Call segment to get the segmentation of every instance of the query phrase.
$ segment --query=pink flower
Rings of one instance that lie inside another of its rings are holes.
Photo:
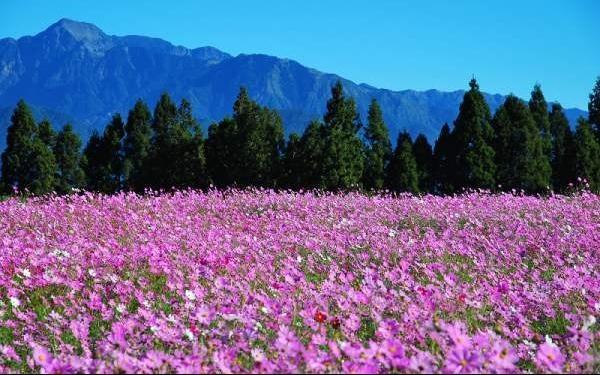
[[[476,353],[469,350],[463,346],[464,347],[456,347],[451,351],[449,356],[446,358],[445,367],[445,371],[452,373],[467,373],[478,372],[482,363],[481,357]]]
[[[540,344],[540,346],[538,351],[536,355],[536,364],[540,367],[547,370],[558,373],[562,371],[565,360],[564,356],[556,345],[547,343]]]

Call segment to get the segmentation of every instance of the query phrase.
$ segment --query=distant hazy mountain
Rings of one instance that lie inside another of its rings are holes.
[[[205,127],[229,114],[239,88],[243,84],[259,103],[275,108],[282,114],[287,134],[294,131],[301,132],[309,121],[322,115],[333,83],[340,78],[348,94],[355,98],[364,120],[370,99],[375,97],[380,104],[394,140],[400,130],[407,129],[413,136],[422,131],[433,141],[444,122],[452,123],[456,116],[464,91],[443,92],[435,90],[421,91],[408,90],[394,91],[358,84],[333,74],[323,73],[292,60],[263,55],[239,55],[234,57],[213,47],[204,47],[193,49],[173,45],[161,39],[138,36],[109,36],[92,24],[63,19],[37,35],[24,37],[17,40],[10,38],[0,39],[0,148],[4,147],[6,130],[12,109],[19,98],[23,98],[34,107],[37,118],[48,116],[57,127],[70,120],[78,132],[86,139],[93,129],[102,129],[116,110],[125,116],[137,98],[143,98],[152,108],[161,92],[168,91],[177,101],[184,97],[191,101],[196,115]],[[485,94],[491,109],[495,110],[504,101],[504,96]],[[587,113],[578,109],[567,109],[567,115],[571,121]]]

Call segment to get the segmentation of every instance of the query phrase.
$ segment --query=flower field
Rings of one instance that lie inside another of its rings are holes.
[[[455,197],[369,196],[232,190],[139,196],[131,193],[108,196],[87,194],[64,197],[12,199],[0,203],[0,372],[512,372],[598,372],[600,365],[600,197],[589,193],[543,198],[475,193]]]

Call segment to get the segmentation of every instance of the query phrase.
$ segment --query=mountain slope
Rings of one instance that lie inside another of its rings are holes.
[[[125,114],[140,96],[152,107],[162,91],[167,91],[177,100],[186,97],[191,101],[196,115],[205,127],[229,114],[239,88],[243,84],[258,102],[279,110],[283,117],[287,133],[303,130],[308,121],[323,114],[331,85],[340,78],[348,94],[355,98],[363,120],[372,97],[380,102],[394,142],[399,130],[406,129],[414,135],[422,131],[433,141],[444,121],[452,124],[465,91],[443,92],[435,90],[421,91],[392,91],[354,83],[333,74],[327,74],[304,66],[295,61],[264,55],[239,55],[234,57],[211,47],[191,49],[173,45],[160,39],[138,36],[110,36],[92,24],[63,19],[37,35],[14,39],[0,39],[0,109],[0,144],[3,148],[8,115],[4,112],[13,107],[19,98],[23,98],[37,109],[38,117],[45,115],[57,121],[69,118],[82,136],[86,139],[93,129],[102,129],[114,111]],[[484,95],[494,111],[504,100],[503,95]],[[586,113],[575,108],[567,111],[570,120]]]

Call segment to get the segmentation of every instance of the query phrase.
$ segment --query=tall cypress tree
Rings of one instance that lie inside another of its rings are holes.
[[[595,131],[596,137],[597,142],[600,142],[600,75],[596,81],[593,89],[589,96],[588,111],[589,115],[589,122],[593,127]]]
[[[600,191],[600,146],[596,140],[589,122],[582,117],[579,117],[575,135],[575,144],[576,174],[579,177],[587,179],[592,190],[597,192]]]
[[[154,189],[172,189],[173,165],[178,159],[171,154],[174,134],[173,130],[176,126],[177,116],[177,107],[171,98],[167,93],[163,93],[160,97],[155,107],[154,112],[152,125],[153,135],[151,143],[150,154],[146,161],[144,168],[147,178],[146,185]]]
[[[85,175],[81,165],[81,155],[80,151],[82,143],[78,135],[73,130],[71,124],[66,124],[60,132],[58,133],[54,147],[54,153],[56,160],[57,167],[56,182],[56,190],[60,193],[69,193],[75,188],[80,188],[84,186],[85,182]]]
[[[45,194],[53,189],[55,164],[54,157],[49,147],[39,135],[39,130],[35,123],[30,109],[24,101],[19,100],[11,118],[11,124],[7,130],[7,145],[2,154],[2,185],[6,193],[12,193],[13,186],[22,191],[26,190],[34,194]]]
[[[551,156],[552,174],[552,184],[555,190],[562,191],[567,187],[569,183],[574,182],[575,178],[575,160],[573,139],[573,135],[566,117],[560,104],[554,103],[549,117],[551,134],[552,134],[552,152]]]
[[[433,191],[436,193],[452,193],[454,189],[452,180],[453,176],[451,172],[454,165],[452,158],[455,154],[454,150],[452,148],[453,146],[450,128],[446,122],[441,129],[438,137],[435,143],[433,154]]]
[[[89,190],[107,193],[112,193],[121,189],[123,180],[123,159],[122,140],[124,136],[124,124],[119,113],[113,116],[111,121],[106,127],[101,137],[96,131],[92,134],[84,151],[84,158],[82,162],[87,182],[87,186]]]
[[[387,181],[386,185],[392,190],[398,192],[405,192],[418,193],[419,191],[418,180],[418,173],[417,166],[413,152],[412,140],[409,134],[405,131],[399,134],[396,148],[387,169]]]
[[[368,123],[365,129],[365,136],[367,143],[364,176],[364,187],[379,189],[383,188],[385,181],[385,170],[392,154],[392,149],[387,126],[384,122],[382,112],[380,107],[376,100],[372,99],[368,112]]]
[[[355,100],[344,97],[342,83],[338,80],[331,90],[332,95],[327,104],[327,111],[324,116],[324,121],[326,137],[323,158],[323,177],[321,185],[328,190],[345,189],[358,186],[362,179],[364,167],[364,152],[363,145],[357,134],[361,126],[356,108]]]
[[[219,187],[231,186],[237,180],[239,164],[239,158],[237,138],[238,131],[236,121],[231,118],[226,118],[217,123],[211,124],[208,130],[208,137],[206,141],[206,157],[208,174],[212,183]]]
[[[540,132],[529,109],[523,101],[513,95],[509,95],[502,106],[498,109],[494,117],[493,123],[495,138],[494,144],[497,170],[496,180],[505,189],[522,189],[528,192],[541,192],[550,185],[551,170],[549,161],[545,153]]]
[[[296,133],[292,133],[289,137],[282,160],[282,169],[280,177],[281,185],[287,188],[298,189],[302,187],[302,172],[304,169],[301,156],[301,137]]]
[[[139,98],[133,108],[129,112],[125,129],[126,134],[123,147],[124,155],[124,184],[126,189],[140,192],[143,191],[146,180],[145,178],[144,163],[147,159],[150,151],[152,134],[152,130],[151,126],[152,120],[150,111],[147,105]]]
[[[458,116],[454,124],[454,128],[452,132],[453,154],[452,160],[454,165],[453,172],[453,185],[455,189],[468,188],[492,188],[494,184],[495,167],[494,160],[494,151],[490,145],[493,137],[493,131],[490,124],[491,118],[490,111],[475,79],[469,82],[470,90],[466,92],[461,103]]]
[[[542,147],[544,154],[550,163],[552,148],[552,143],[548,107],[540,85],[535,84],[528,105],[534,121],[540,133]]]
[[[56,141],[56,134],[52,127],[51,123],[48,119],[44,119],[39,123],[38,128],[38,136],[43,143],[47,145],[51,149],[53,149]]]
[[[433,178],[433,153],[432,148],[424,134],[419,134],[416,138],[413,145],[413,152],[417,165],[419,190],[422,192],[428,192],[432,190]]]
[[[186,99],[183,99],[178,107],[176,120],[170,134],[168,147],[171,158],[170,169],[172,172],[168,182],[168,186],[173,186],[177,188],[188,187],[199,187],[205,185],[205,160],[204,147],[201,129],[196,119],[193,117],[191,105]]]
[[[324,124],[316,120],[312,120],[305,130],[300,141],[300,159],[303,166],[300,175],[301,187],[308,188],[323,188],[323,162],[326,144],[326,129]]]

